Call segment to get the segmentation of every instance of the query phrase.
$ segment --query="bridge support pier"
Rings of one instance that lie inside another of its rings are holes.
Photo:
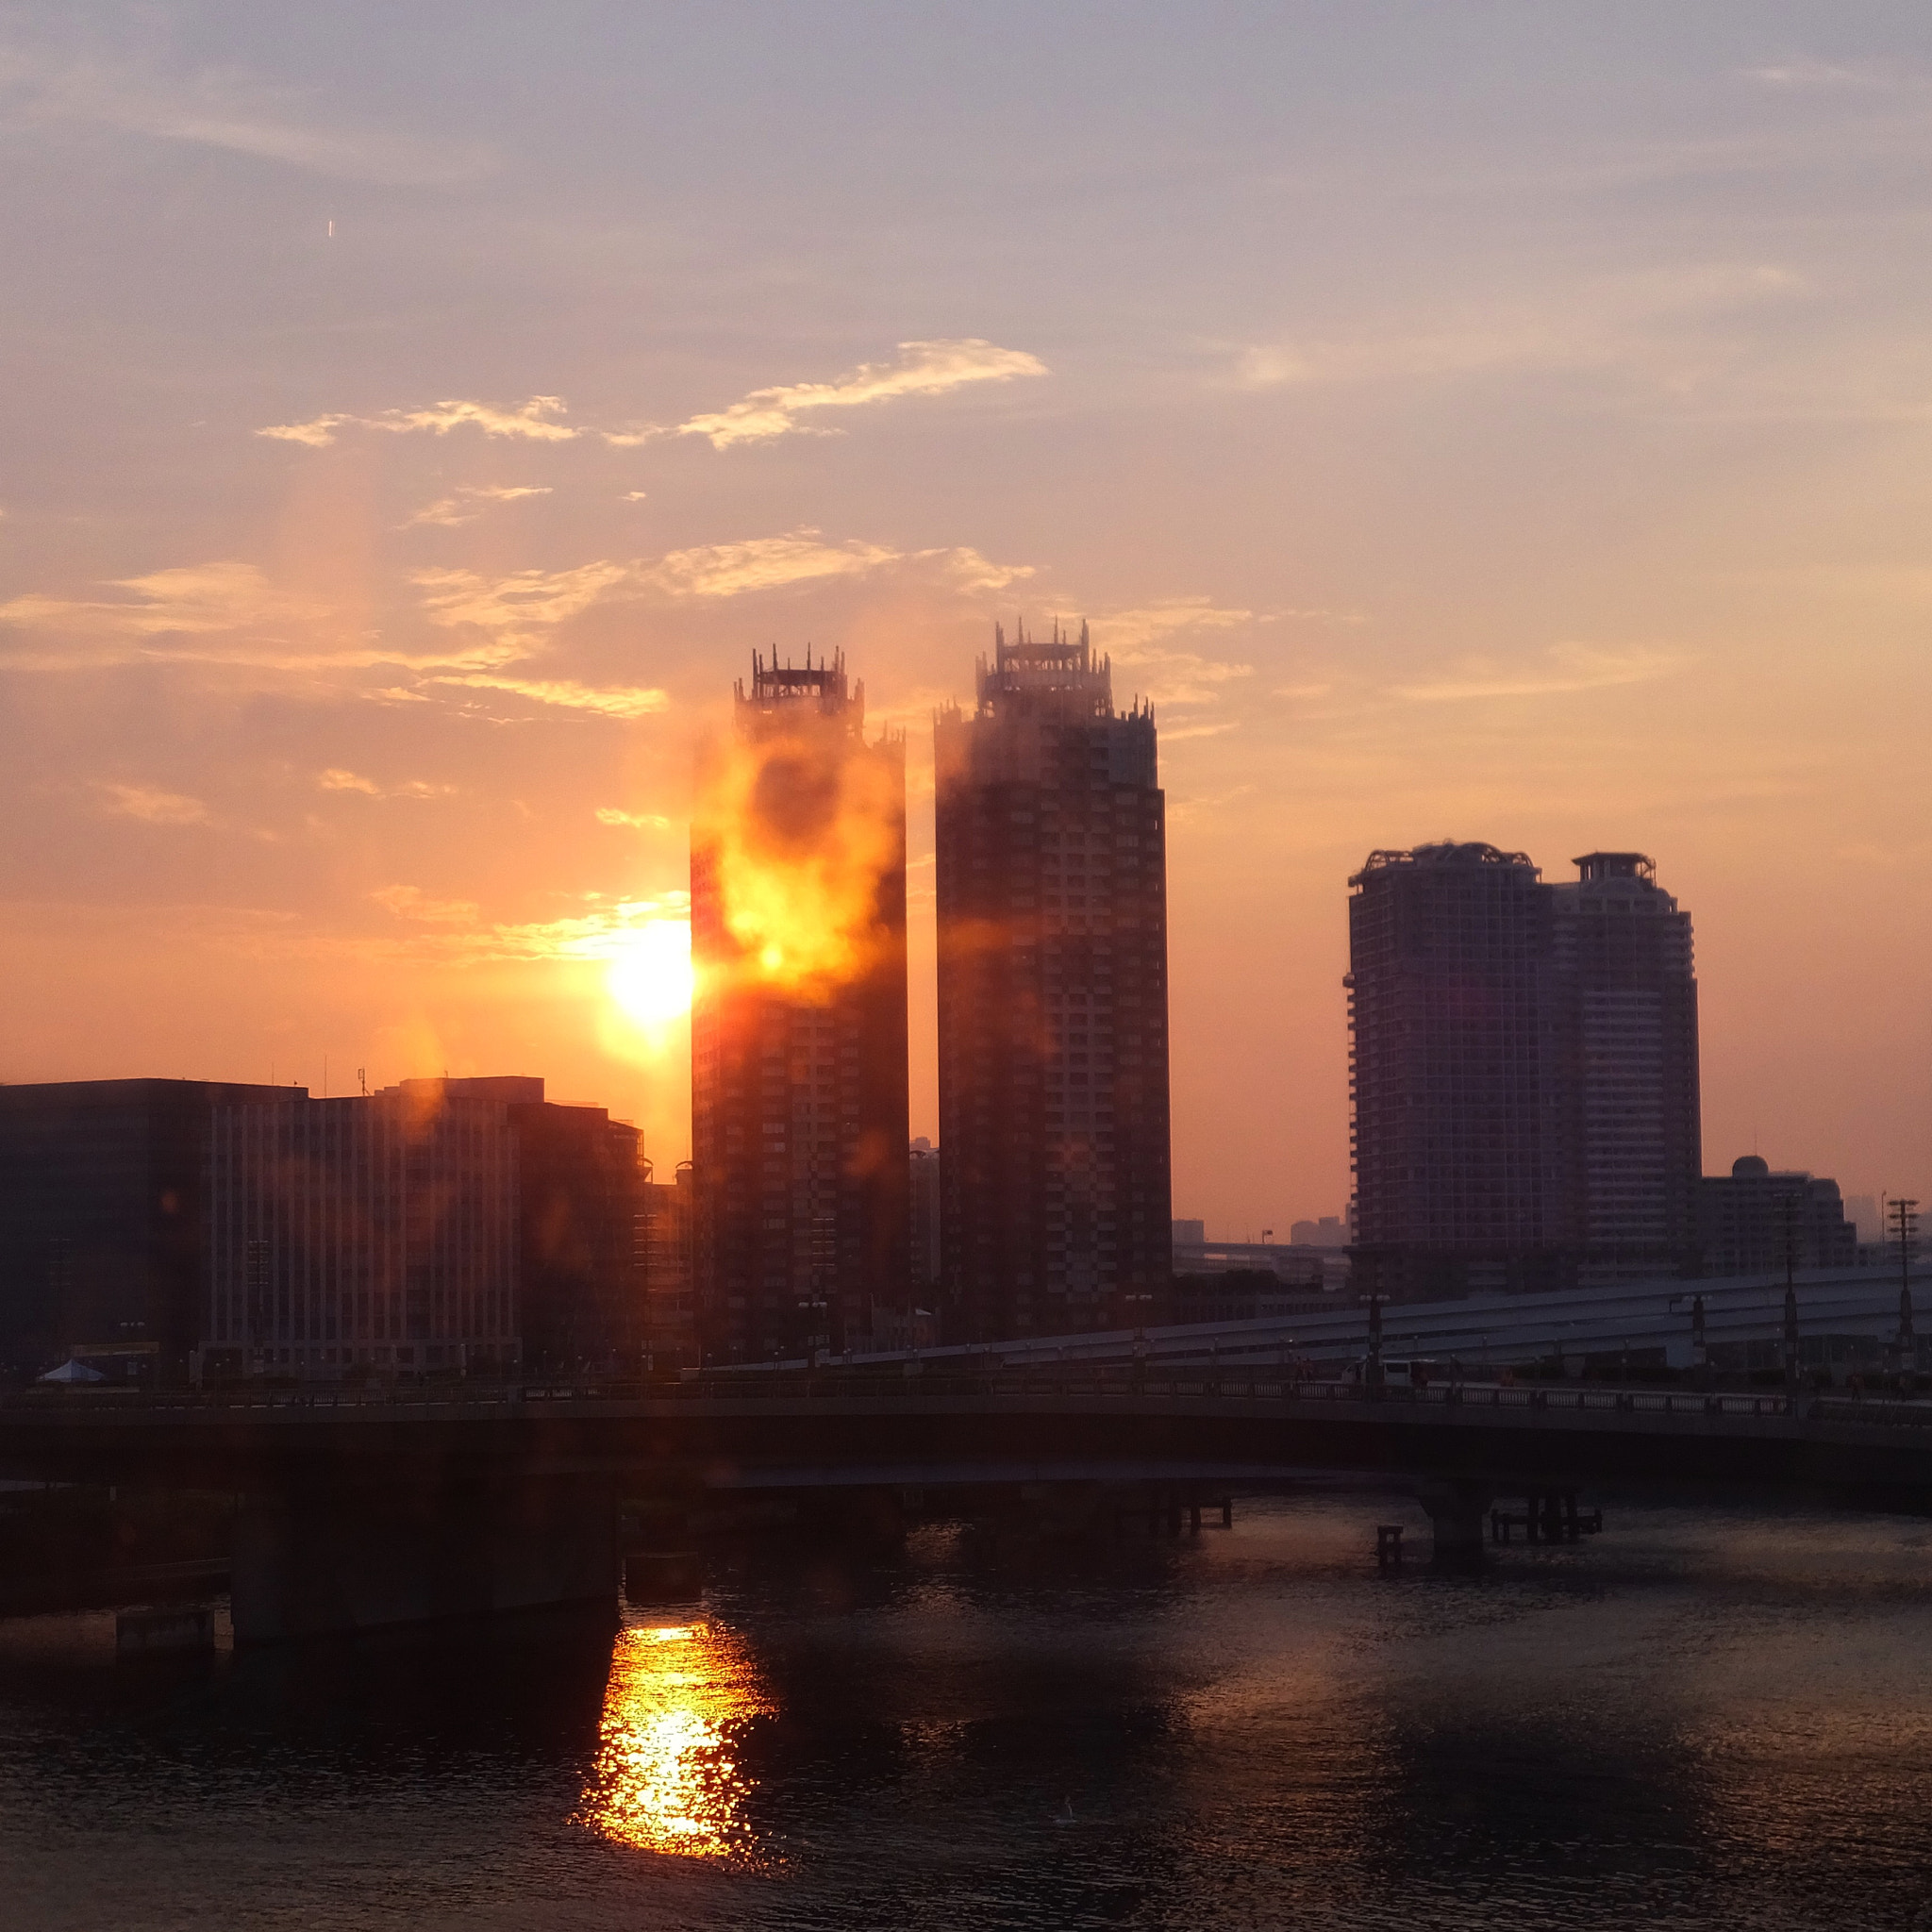
[[[508,1475],[306,1486],[247,1495],[237,1522],[232,1572],[233,1625],[237,1644],[255,1644],[575,1603],[615,1605],[618,1576],[615,1495],[602,1478]]]
[[[1435,1480],[1417,1485],[1416,1496],[1431,1521],[1434,1559],[1438,1564],[1477,1568],[1484,1560],[1488,1512],[1493,1499],[1491,1485],[1475,1479]]]

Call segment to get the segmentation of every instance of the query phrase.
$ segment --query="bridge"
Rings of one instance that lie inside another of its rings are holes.
[[[243,1642],[575,1601],[610,1600],[616,1587],[616,1500],[620,1494],[686,1499],[916,1490],[940,1493],[1041,1484],[1218,1493],[1291,1486],[1324,1472],[1368,1473],[1410,1486],[1432,1520],[1439,1556],[1477,1550],[1493,1498],[1606,1483],[1750,1485],[1789,1493],[1857,1494],[1909,1507],[1932,1507],[1932,1403],[1567,1385],[1445,1384],[1372,1392],[1347,1381],[1299,1381],[1279,1373],[1165,1374],[1064,1370],[961,1376],[813,1374],[632,1389],[540,1391],[474,1388],[389,1397],[344,1393],[181,1398],[62,1393],[0,1403],[0,1475],[39,1480],[228,1490],[242,1496],[233,1559],[234,1628]]]

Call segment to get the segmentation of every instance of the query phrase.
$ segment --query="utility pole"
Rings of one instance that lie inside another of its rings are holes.
[[[1781,1198],[1786,1280],[1783,1332],[1784,1377],[1788,1397],[1794,1401],[1798,1392],[1799,1370],[1799,1333],[1794,1274],[1798,1240],[1798,1219],[1799,1198],[1795,1192],[1787,1192]]]

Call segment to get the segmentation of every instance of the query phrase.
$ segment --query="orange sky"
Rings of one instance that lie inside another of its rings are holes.
[[[564,8],[557,33],[505,13],[453,40],[350,8],[325,33],[228,8],[146,9],[111,34],[29,8],[9,22],[0,144],[18,190],[0,220],[11,270],[0,437],[0,1078],[170,1074],[352,1085],[433,1072],[525,1072],[641,1122],[660,1162],[686,1152],[683,1033],[625,1024],[606,983],[629,933],[680,913],[692,750],[757,648],[842,647],[879,723],[909,730],[915,1132],[933,1132],[930,709],[964,695],[995,616],[1087,616],[1125,701],[1154,697],[1169,798],[1176,1211],[1255,1235],[1345,1200],[1345,878],[1370,849],[1454,836],[1527,849],[1554,878],[1593,846],[1644,849],[1694,916],[1703,996],[1707,1169],[1752,1148],[1864,1191],[1932,1192],[1925,739],[1932,367],[1924,334],[1932,48],[1911,11],[1725,8],[1574,16],[1498,5],[1424,20],[1320,8],[1113,9],[1103,45],[1068,14],[799,8],[749,38],[692,15],[650,33],[619,11]]]

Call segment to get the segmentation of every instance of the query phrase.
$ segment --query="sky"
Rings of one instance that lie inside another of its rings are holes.
[[[930,711],[970,691],[995,621],[1089,620],[1121,701],[1152,698],[1168,799],[1175,1211],[1233,1238],[1340,1209],[1347,1195],[1346,880],[1371,850],[1452,837],[1525,850],[1556,879],[1591,848],[1644,850],[1696,923],[1707,1172],[1752,1149],[1865,1192],[1932,1194],[1932,824],[1925,757],[1932,594],[1932,13],[1907,5],[1646,4],[890,5],[156,5],[0,8],[0,1078],[271,1077],[340,1092],[431,1073],[525,1073],[640,1124],[661,1170],[689,1152],[688,1046],[677,1020],[611,989],[682,915],[693,753],[757,650],[843,649],[876,724],[908,731],[914,1133],[934,1134]]]

